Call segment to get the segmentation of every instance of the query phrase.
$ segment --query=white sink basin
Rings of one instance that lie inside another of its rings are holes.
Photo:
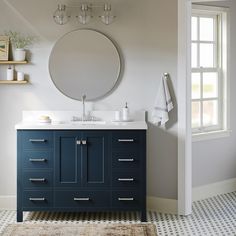
[[[71,123],[75,125],[105,125],[106,123],[106,121],[72,121]]]

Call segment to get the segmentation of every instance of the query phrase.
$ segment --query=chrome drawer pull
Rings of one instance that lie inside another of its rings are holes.
[[[46,142],[46,140],[44,139],[29,139],[30,142]]]
[[[123,181],[130,182],[134,181],[134,178],[118,178],[118,181]]]
[[[134,142],[134,139],[118,139],[118,142]]]
[[[45,201],[47,199],[43,198],[29,198],[30,201]]]
[[[76,143],[77,145],[81,145],[81,140],[77,140]]]
[[[34,182],[44,182],[47,180],[44,178],[30,178],[29,181]]]
[[[74,198],[74,201],[89,201],[91,199],[89,198]]]
[[[134,201],[134,198],[118,198],[119,201]]]
[[[87,143],[87,141],[86,140],[82,140],[82,145],[86,145]]]
[[[118,161],[121,162],[133,162],[135,160],[133,158],[127,159],[120,159],[119,157]]]
[[[32,162],[45,162],[48,160],[44,158],[37,158],[33,159],[35,158],[30,158],[29,161]]]

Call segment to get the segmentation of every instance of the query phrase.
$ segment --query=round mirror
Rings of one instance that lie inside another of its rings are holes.
[[[52,80],[55,85],[62,93],[71,98],[78,100],[82,100],[82,96],[86,95],[86,100],[96,100],[105,96],[114,88],[119,78],[121,65],[119,53],[116,47],[110,39],[103,34],[93,30],[80,29],[80,30],[73,31],[68,33],[58,40],[52,50],[49,60],[49,70]]]

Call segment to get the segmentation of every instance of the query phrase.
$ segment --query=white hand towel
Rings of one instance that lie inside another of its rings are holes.
[[[152,114],[152,122],[157,125],[160,123],[162,124],[160,125],[165,125],[165,123],[169,120],[169,116],[168,114],[173,108],[173,103],[170,94],[167,82],[168,75],[164,74],[161,80],[161,81],[156,99],[154,107]]]

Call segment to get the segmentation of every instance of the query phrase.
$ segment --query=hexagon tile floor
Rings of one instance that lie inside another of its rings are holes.
[[[220,195],[204,200],[198,201],[193,204],[193,214],[186,217],[169,214],[164,214],[151,211],[148,212],[148,221],[156,224],[158,233],[158,236],[232,236],[236,236],[236,192]],[[24,215],[24,222],[37,224],[42,222],[59,224],[64,223],[80,224],[83,223],[101,223],[105,222],[120,223],[135,223],[140,222],[139,214],[135,212],[131,213],[46,213],[40,212],[32,213],[26,212]],[[0,211],[0,234],[8,224],[15,222],[16,216],[16,211]]]

